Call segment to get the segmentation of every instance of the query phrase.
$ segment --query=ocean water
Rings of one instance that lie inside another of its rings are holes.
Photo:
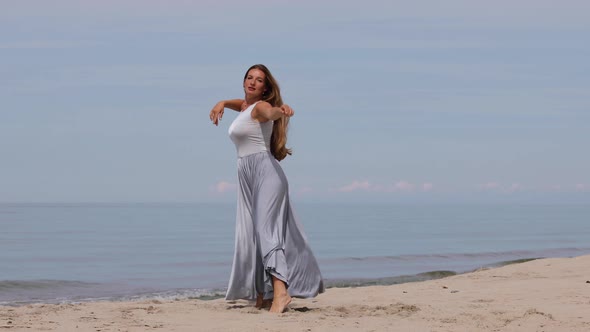
[[[46,303],[157,298],[217,297],[223,294],[229,277],[234,244],[235,204],[0,204],[0,305],[15,305],[38,302]],[[304,228],[328,286],[346,286],[395,283],[436,278],[488,266],[501,265],[511,261],[544,257],[566,257],[590,254],[590,205],[432,205],[294,204],[295,212]]]

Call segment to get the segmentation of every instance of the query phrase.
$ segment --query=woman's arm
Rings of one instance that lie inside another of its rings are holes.
[[[212,124],[218,125],[219,120],[222,118],[225,108],[229,108],[236,111],[240,111],[243,103],[244,103],[244,99],[233,99],[229,100],[219,101],[213,108],[210,113],[210,120],[214,123]]]
[[[252,112],[251,116],[260,122],[265,122],[271,120],[276,120],[283,116],[291,117],[295,114],[291,107],[285,104],[279,107],[273,107],[267,102],[262,101],[256,104]]]
[[[226,100],[221,102],[224,103],[224,107],[227,108],[231,109],[235,111],[241,111],[241,108],[244,102],[244,99],[232,99],[230,100]]]

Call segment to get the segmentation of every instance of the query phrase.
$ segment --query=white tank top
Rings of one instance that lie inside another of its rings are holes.
[[[267,121],[262,124],[251,117],[251,113],[254,107],[258,103],[254,103],[240,113],[232,123],[229,128],[228,132],[231,139],[234,143],[236,147],[237,153],[239,158],[252,154],[265,151],[270,151],[270,143],[273,126],[273,121]]]

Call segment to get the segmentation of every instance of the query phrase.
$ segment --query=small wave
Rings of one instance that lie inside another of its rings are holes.
[[[79,281],[63,280],[46,280],[8,280],[0,281],[0,291],[27,290],[51,289],[67,287],[89,287],[97,285],[96,283],[92,283]]]
[[[513,264],[517,264],[535,260],[543,258],[541,257],[536,257],[534,258],[527,258],[511,260],[503,261],[495,263],[488,265],[488,267],[499,267]]]
[[[41,280],[6,280],[0,281],[0,305],[21,305],[33,303],[61,303],[74,302],[81,298],[89,297],[94,298],[116,294],[122,289],[115,285],[111,285],[92,282],[87,282],[71,280],[55,280],[43,279]]]
[[[362,287],[366,286],[383,285],[390,285],[422,281],[438,279],[458,274],[453,271],[439,270],[441,271],[432,271],[411,275],[377,278],[368,278],[346,279],[329,279],[325,280],[326,286],[330,288]]]
[[[169,301],[190,299],[207,300],[212,300],[225,297],[225,290],[221,289],[176,289],[174,290],[156,292],[150,292],[139,294],[116,297],[109,299],[115,301],[146,301],[150,300]]]
[[[401,261],[406,262],[417,261],[440,260],[465,260],[498,259],[507,258],[506,262],[517,262],[521,259],[532,259],[529,257],[545,257],[568,256],[573,256],[590,252],[590,248],[551,248],[553,249],[531,250],[519,250],[492,252],[464,253],[421,254],[400,255],[378,256],[356,257],[347,257],[327,259],[321,261],[326,263],[355,262],[368,262],[391,261]],[[517,259],[510,260],[513,256]]]
[[[121,302],[126,301],[170,301],[188,299],[211,300],[225,297],[225,289],[181,289],[161,290],[134,288],[124,284],[105,284],[63,280],[36,280],[32,281],[12,280],[0,281],[0,305],[11,306],[18,306],[36,303],[43,303],[54,304],[111,301]]]
[[[467,273],[475,271],[475,270],[458,272],[447,270],[437,270],[433,271],[425,272],[412,275],[407,275],[379,278],[367,278],[345,279],[326,279],[325,282],[327,288],[332,288],[361,287],[379,285],[392,285],[406,283],[440,279],[459,274]],[[491,264],[485,265],[477,269],[486,268],[494,268],[514,264],[518,264],[538,259],[540,258],[526,258],[520,259],[499,262]]]

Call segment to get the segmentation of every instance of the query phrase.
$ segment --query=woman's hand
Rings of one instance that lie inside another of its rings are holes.
[[[217,126],[223,115],[225,106],[223,102],[218,102],[213,108],[210,113],[210,119],[213,123],[213,124]]]
[[[281,111],[285,116],[290,117],[294,115],[294,112],[292,108],[286,104],[283,104],[280,108]]]

